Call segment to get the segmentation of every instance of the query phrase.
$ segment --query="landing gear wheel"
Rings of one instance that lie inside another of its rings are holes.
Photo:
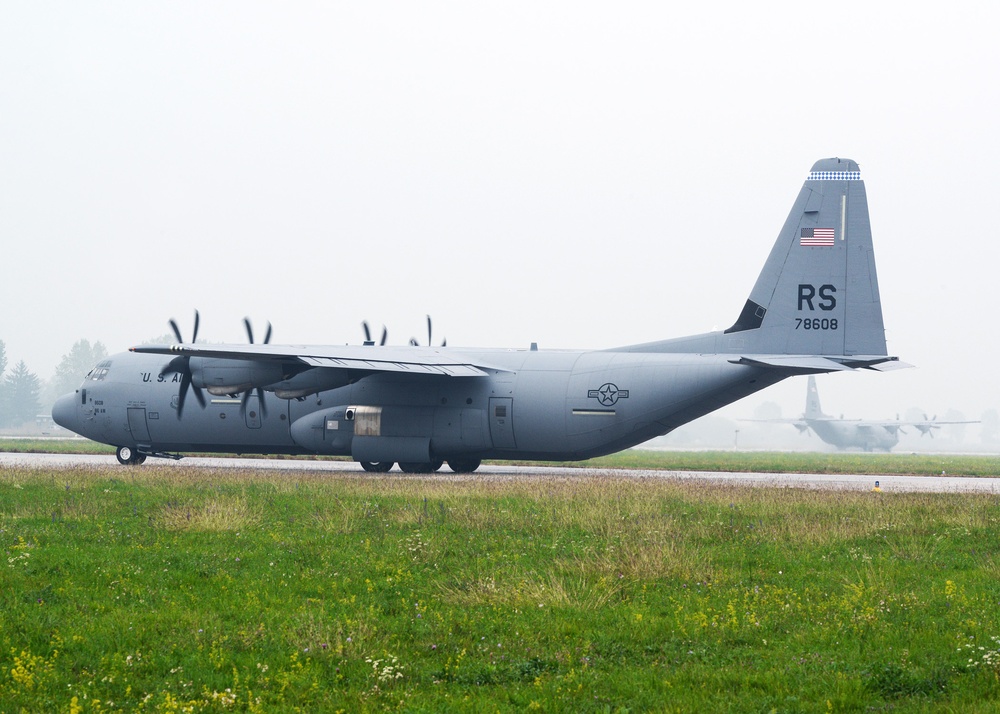
[[[133,451],[130,447],[122,446],[117,449],[116,453],[116,457],[119,463],[123,465],[128,465],[132,463]]]
[[[121,446],[116,451],[116,457],[120,464],[125,465],[135,465],[143,463],[146,458],[145,454],[140,453],[127,446]]]
[[[391,470],[394,464],[392,461],[368,462],[362,461],[360,463],[363,469],[368,472],[379,473],[385,473]]]
[[[439,460],[431,462],[400,462],[399,465],[402,470],[407,473],[431,473],[437,471],[443,465],[443,461]]]
[[[452,459],[448,460],[448,464],[452,471],[456,473],[473,473],[481,464],[481,459]]]

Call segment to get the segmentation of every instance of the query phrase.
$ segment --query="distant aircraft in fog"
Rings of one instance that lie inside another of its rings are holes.
[[[747,420],[775,423],[791,423],[802,433],[814,432],[821,440],[840,449],[860,449],[866,451],[888,451],[898,443],[900,433],[905,433],[902,427],[912,427],[923,433],[933,437],[933,430],[938,429],[943,425],[979,423],[975,421],[938,421],[936,417],[919,421],[885,420],[881,421],[859,420],[850,420],[834,417],[823,413],[821,408],[814,376],[809,376],[807,389],[806,410],[800,419],[789,419]]]

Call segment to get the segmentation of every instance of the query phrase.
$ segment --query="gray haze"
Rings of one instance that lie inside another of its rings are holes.
[[[46,380],[77,339],[100,341],[113,353],[166,333],[171,316],[190,334],[193,309],[202,311],[201,338],[243,342],[242,317],[275,324],[275,342],[359,343],[361,319],[388,326],[392,343],[425,336],[424,314],[434,316],[436,340],[475,346],[608,347],[725,327],[734,321],[813,161],[833,155],[859,160],[868,190],[889,349],[918,368],[889,374],[843,374],[820,384],[828,413],[883,419],[913,407],[940,414],[952,408],[973,419],[1000,405],[996,374],[997,202],[1000,11],[994,3],[950,3],[945,11],[913,3],[378,3],[4,3],[0,7],[0,332],[11,366],[21,359]],[[745,417],[764,401],[777,402],[788,417],[802,411],[805,380],[791,380],[723,411]]]

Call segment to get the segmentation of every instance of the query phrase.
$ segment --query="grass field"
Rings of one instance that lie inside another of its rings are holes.
[[[993,495],[934,495],[749,488],[603,476],[454,483],[411,477],[186,470],[146,465],[139,469],[0,470],[0,712],[293,712],[297,711],[790,712],[984,712],[1000,710],[1000,497]]]

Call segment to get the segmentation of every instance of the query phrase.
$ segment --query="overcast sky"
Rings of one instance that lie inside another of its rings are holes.
[[[832,413],[881,419],[915,406],[934,412],[958,409],[971,419],[1000,406],[997,368],[1000,247],[997,240],[1000,91],[1000,11],[995,3],[580,3],[264,3],[244,2],[2,2],[0,9],[0,333],[11,365],[21,359],[45,379],[77,339],[101,340],[112,353],[167,332],[171,316],[189,333],[195,307],[202,313],[201,338],[243,342],[242,317],[274,324],[274,342],[358,343],[363,319],[389,328],[390,342],[425,341],[425,313],[450,346],[602,348],[706,331],[734,323],[810,166],[818,159],[837,155],[859,161],[868,192],[889,350],[918,368],[887,374],[842,374],[821,378],[824,407]],[[799,377],[728,408],[741,416],[767,400],[779,402],[788,417],[802,410],[806,380]]]

